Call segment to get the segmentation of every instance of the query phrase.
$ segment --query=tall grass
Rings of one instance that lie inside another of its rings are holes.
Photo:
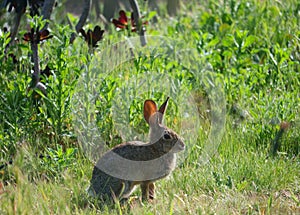
[[[93,162],[88,158],[80,144],[73,124],[72,101],[79,78],[93,64],[92,57],[102,53],[110,44],[123,40],[127,34],[110,29],[105,35],[105,39],[93,53],[82,39],[78,37],[73,44],[67,43],[72,30],[62,25],[51,23],[53,40],[42,44],[40,50],[41,68],[50,65],[52,75],[41,80],[47,85],[48,95],[44,97],[39,91],[29,90],[31,65],[28,45],[21,43],[11,48],[8,53],[15,53],[19,63],[13,64],[12,59],[4,55],[0,55],[1,78],[0,83],[0,162],[4,165],[0,172],[0,213],[7,214],[174,214],[300,214],[299,108],[300,100],[299,88],[300,84],[299,62],[300,57],[299,5],[297,1],[282,2],[274,1],[232,1],[215,2],[211,1],[199,4],[195,1],[185,4],[179,16],[171,18],[164,14],[157,22],[147,25],[147,35],[163,35],[173,41],[180,41],[178,50],[170,46],[165,55],[160,53],[165,47],[127,61],[109,73],[99,75],[100,79],[93,82],[99,95],[95,101],[95,121],[103,142],[110,147],[136,136],[145,140],[148,129],[141,116],[143,100],[150,97],[158,101],[166,97],[166,91],[156,91],[164,88],[154,79],[167,74],[173,82],[167,82],[166,87],[178,100],[171,101],[166,122],[170,127],[185,131],[184,117],[179,112],[189,104],[183,105],[187,94],[192,97],[195,107],[190,108],[200,120],[198,131],[183,133],[188,146],[186,154],[182,154],[176,169],[169,178],[157,182],[157,198],[151,203],[142,203],[134,198],[124,205],[106,205],[87,196],[86,192],[92,172]],[[225,130],[219,147],[208,163],[200,163],[198,158],[202,155],[211,127],[211,102],[197,72],[209,66],[224,88],[227,108]],[[290,125],[280,140],[280,147],[274,157],[269,154],[281,121],[287,121]],[[175,54],[188,50],[196,51],[194,65],[184,65],[185,58],[176,59]],[[143,79],[148,80],[146,93],[141,93],[136,86]],[[124,121],[133,129],[132,133],[121,131],[120,126],[124,125]],[[7,35],[0,34],[0,49],[4,50]],[[123,108],[127,114],[115,116],[117,112]],[[140,190],[133,194],[140,197]],[[12,164],[4,164],[11,160]]]

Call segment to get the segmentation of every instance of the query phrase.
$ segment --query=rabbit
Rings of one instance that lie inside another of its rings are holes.
[[[154,182],[167,176],[174,170],[176,163],[176,153],[185,150],[185,145],[182,139],[173,131],[162,124],[163,117],[168,104],[169,96],[158,110],[156,103],[152,100],[146,100],[144,103],[144,117],[150,128],[150,142],[146,143],[139,141],[134,141],[126,142],[116,146],[112,149],[104,154],[98,161],[94,167],[88,191],[91,196],[98,197],[103,200],[127,200],[132,193],[138,184],[140,185],[142,192],[142,200],[145,201],[153,200],[155,195],[155,189]]]

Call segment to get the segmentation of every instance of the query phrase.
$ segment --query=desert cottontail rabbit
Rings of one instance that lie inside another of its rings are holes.
[[[98,161],[94,167],[90,186],[88,192],[91,196],[96,196],[104,200],[108,199],[112,200],[117,199],[127,199],[137,185],[141,186],[143,200],[154,199],[154,181],[165,177],[171,173],[174,169],[176,164],[176,157],[175,153],[184,150],[185,146],[180,137],[173,131],[162,124],[163,117],[168,104],[169,96],[158,110],[156,103],[152,100],[146,100],[144,103],[144,117],[150,128],[150,142],[146,143],[138,141],[131,141],[120,144],[104,154]]]

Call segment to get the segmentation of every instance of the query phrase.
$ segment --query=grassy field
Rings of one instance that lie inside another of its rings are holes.
[[[62,17],[64,6],[59,4],[53,13],[54,22],[49,25],[50,34],[54,37],[39,45],[40,69],[50,68],[50,75],[44,75],[41,80],[47,87],[47,95],[36,89],[30,89],[32,66],[30,44],[21,39],[27,28],[28,23],[36,27],[42,22],[26,16],[22,21],[18,37],[20,41],[4,53],[8,35],[0,30],[0,162],[0,214],[300,214],[300,63],[300,4],[295,0],[285,2],[275,1],[207,1],[201,4],[195,1],[185,1],[177,17],[169,17],[162,3],[157,23],[149,19],[155,14],[148,11],[145,1],[140,1],[140,8],[148,22],[146,29],[148,44],[142,48],[137,33],[126,30],[118,31],[110,24],[97,48],[90,48],[82,37],[78,36],[72,45],[68,42],[73,31]],[[141,191],[137,190],[130,201],[124,205],[108,205],[89,197],[86,192],[97,155],[95,148],[102,144],[109,148],[124,141],[135,139],[147,140],[148,128],[142,116],[143,100],[150,98],[161,104],[167,96],[171,97],[165,124],[183,136],[187,147],[184,153],[179,154],[179,162],[172,175],[156,183],[157,191],[156,200],[148,203],[140,201]],[[85,26],[86,30],[102,23],[92,17]],[[69,14],[70,22],[74,24],[78,19]],[[9,54],[15,54],[17,62],[13,62]],[[210,159],[202,163],[206,151]],[[5,20],[0,20],[1,27],[5,25]]]

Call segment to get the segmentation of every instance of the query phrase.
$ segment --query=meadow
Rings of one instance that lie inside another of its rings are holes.
[[[143,46],[137,33],[127,29],[117,30],[113,23],[109,24],[97,46],[93,47],[79,34],[71,44],[70,39],[79,17],[66,13],[63,4],[58,4],[54,11],[48,29],[53,37],[38,43],[39,64],[41,71],[41,82],[46,88],[46,93],[40,89],[32,87],[32,73],[34,65],[31,58],[32,50],[29,43],[23,39],[29,28],[41,28],[45,23],[38,17],[24,16],[17,37],[19,41],[5,50],[10,39],[3,29],[9,19],[9,14],[0,20],[0,166],[0,214],[228,214],[300,214],[300,27],[300,3],[295,0],[283,1],[234,0],[217,2],[209,0],[201,3],[194,1],[182,1],[180,13],[173,17],[168,17],[165,3],[160,3],[159,14],[148,9],[147,2],[138,1],[144,22],[147,44]],[[172,175],[156,183],[157,194],[154,202],[142,202],[137,198],[141,196],[140,189],[135,192],[132,199],[126,204],[104,204],[86,194],[99,147],[108,149],[124,141],[138,139],[147,141],[148,127],[143,118],[142,110],[144,99],[152,99],[161,104],[168,95],[171,99],[164,123],[183,137],[187,146],[185,152],[178,154],[178,164]],[[104,25],[92,12],[84,28],[86,32],[98,25],[104,30]],[[126,11],[129,18],[130,11]]]

